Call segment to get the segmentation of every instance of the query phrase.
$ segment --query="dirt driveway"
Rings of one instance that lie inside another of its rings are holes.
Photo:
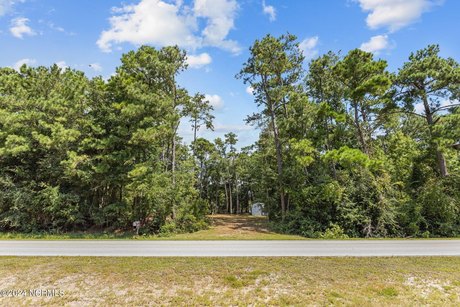
[[[210,219],[210,226],[208,229],[199,231],[192,233],[179,234],[162,238],[168,240],[301,240],[306,238],[294,235],[282,234],[272,231],[267,217],[246,215],[215,214],[206,216]]]
[[[272,232],[269,230],[268,219],[267,217],[263,217],[246,215],[215,214],[217,215],[210,215],[207,217],[211,219],[211,227],[216,233],[230,235],[235,235],[248,234],[248,235],[260,233],[268,234]]]

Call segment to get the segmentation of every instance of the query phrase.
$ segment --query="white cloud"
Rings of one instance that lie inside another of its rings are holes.
[[[371,37],[369,41],[361,44],[360,49],[364,51],[378,54],[379,51],[386,49],[388,49],[390,46],[387,35],[379,35]]]
[[[366,22],[369,28],[373,29],[382,28],[382,27],[387,28],[392,32],[396,31],[418,20],[424,12],[428,11],[432,6],[441,4],[443,0],[354,0],[359,2],[362,10],[369,13],[366,19]]]
[[[223,108],[224,104],[224,102],[222,98],[218,95],[214,95],[206,94],[205,97],[206,100],[209,101],[210,105],[214,107],[215,110],[218,110]]]
[[[96,72],[101,72],[103,70],[101,65],[98,63],[91,63],[93,64],[89,64],[89,68],[90,67]]]
[[[66,63],[65,61],[59,61],[55,63],[58,67],[64,70],[65,69],[69,67]]]
[[[314,36],[304,39],[299,45],[299,47],[302,51],[306,59],[311,59],[317,56],[318,55],[318,51],[316,48],[319,41],[319,37],[318,36]]]
[[[225,124],[220,124],[218,123],[214,125],[214,132],[224,132],[226,133],[231,132],[235,132],[250,131],[255,130],[255,128],[251,126],[242,124],[241,125]]]
[[[245,146],[251,145],[258,139],[259,131],[256,127],[250,126],[244,124],[227,122],[222,122],[218,120],[215,120],[213,125],[215,126],[213,131],[208,130],[203,127],[197,131],[197,136],[207,139],[212,142],[214,141],[216,137],[224,138],[226,133],[230,132],[234,132],[238,134],[238,142],[236,146],[238,148]],[[178,134],[183,138],[183,142],[190,144],[193,140],[193,129],[191,129],[188,119],[183,119],[180,123],[178,130]]]
[[[223,49],[228,50],[234,53],[239,53],[241,49],[237,42],[232,40],[226,40],[226,38],[229,33],[234,27],[234,21],[238,7],[236,0],[195,0],[194,9],[193,7],[195,18],[203,18],[207,20],[207,24],[201,33],[202,35],[203,45],[219,47]]]
[[[12,35],[18,38],[22,39],[24,35],[27,35],[32,36],[36,34],[27,24],[30,20],[28,18],[20,17],[12,20],[11,23],[10,31]]]
[[[190,68],[200,68],[209,64],[213,61],[212,60],[211,56],[207,53],[202,53],[198,55],[188,55],[187,58],[187,64],[188,64]]]
[[[12,9],[13,5],[19,2],[23,2],[26,0],[0,0],[0,16],[2,16],[6,14]]]
[[[64,28],[61,26],[56,24],[52,21],[49,21],[41,19],[38,22],[41,24],[45,25],[50,29],[53,31],[59,32],[66,35],[71,36],[75,36],[76,34],[76,33],[68,31]],[[52,9],[49,14],[50,14],[54,11]]]
[[[272,22],[276,20],[276,9],[271,5],[266,5],[266,4],[265,0],[262,2],[263,13],[269,16],[269,20]]]
[[[2,16],[6,14],[10,9],[13,3],[13,1],[9,0],[0,0],[0,16]]]
[[[246,93],[250,95],[254,95],[254,89],[250,86],[249,85],[246,89]]]
[[[36,60],[34,59],[25,58],[18,61],[13,65],[13,68],[18,71],[19,71],[20,67],[22,67],[25,63],[28,66],[34,65],[36,62]]]
[[[55,31],[62,32],[66,32],[64,28],[53,23],[54,22],[49,22],[47,23],[49,27],[49,28]]]
[[[313,37],[308,38],[304,39],[300,44],[300,47],[302,50],[307,49],[312,49],[316,47],[319,39],[318,35]]]
[[[145,44],[150,43],[156,45],[174,45],[180,43],[185,46],[194,47],[198,45],[198,42],[191,32],[191,28],[194,26],[193,21],[188,21],[187,17],[180,13],[180,5],[170,4],[160,0],[142,0],[138,5],[127,5],[112,11],[118,15],[110,17],[111,30],[103,31],[97,43],[102,50],[107,52],[111,51],[113,43],[129,42],[135,44]]]
[[[238,6],[235,0],[195,0],[193,8],[185,5],[179,0],[174,3],[170,3],[165,0],[141,0],[138,4],[128,5],[112,9],[113,16],[109,20],[111,26],[109,30],[103,31],[97,43],[100,49],[106,52],[110,52],[113,45],[128,42],[136,45],[145,44],[151,44],[159,46],[176,45],[193,50],[205,46],[213,46],[225,49],[235,53],[239,52],[240,48],[237,42],[225,39],[229,32],[234,26],[234,20]],[[203,19],[207,24],[200,30],[200,23]]]

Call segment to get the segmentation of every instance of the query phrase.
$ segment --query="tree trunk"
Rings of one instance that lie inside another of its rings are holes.
[[[171,166],[172,178],[173,186],[175,186],[175,168],[176,160],[175,162],[176,156],[176,141],[175,134],[174,134],[172,142],[172,149]]]
[[[447,164],[444,155],[441,151],[437,150],[436,152],[438,163],[438,164],[441,174],[442,177],[446,177],[449,175],[447,167]]]
[[[199,196],[202,197],[203,191],[203,162],[204,161],[200,160],[200,168],[198,173],[199,177]]]
[[[361,145],[362,151],[368,155],[369,155],[369,153],[366,142],[364,134],[361,126],[359,120],[358,107],[358,103],[355,102],[353,107],[354,109],[354,116],[355,126],[357,130],[359,141]]]
[[[196,142],[197,128],[197,120],[195,117],[194,122],[194,126],[193,124],[194,128],[193,126],[194,130],[194,143]]]
[[[289,212],[290,208],[290,200],[289,195],[286,195],[286,212]]]
[[[237,214],[241,213],[240,206],[239,195],[238,182],[238,178],[236,181],[236,212]]]
[[[276,122],[275,107],[270,96],[266,87],[267,83],[266,77],[262,76],[263,88],[265,95],[266,99],[266,103],[270,113],[271,122],[274,134],[274,138],[276,150],[277,168],[278,176],[278,180],[280,199],[282,219],[284,222],[286,213],[285,196],[284,186],[283,181],[283,173],[282,152],[281,143],[280,143],[278,126]]]
[[[230,212],[228,213],[232,214],[233,212],[233,203],[231,183],[229,183],[229,191],[230,207]]]
[[[218,209],[220,204],[219,197],[219,192],[217,189],[216,196],[216,200],[215,205],[213,209],[213,214],[218,213]]]
[[[227,183],[226,181],[224,185],[225,189],[225,193],[226,207],[226,212],[229,213],[229,201],[228,194]]]
[[[283,180],[283,170],[282,155],[282,151],[281,144],[279,138],[279,132],[277,124],[276,119],[272,105],[270,105],[270,112],[273,129],[274,133],[274,137],[276,150],[277,166],[278,178],[280,198],[282,218],[283,222],[286,214],[285,195]]]
[[[176,181],[175,173],[176,159],[176,136],[177,130],[180,124],[180,120],[176,123],[173,122],[172,130],[173,134],[172,139],[172,156],[171,161],[172,185],[174,190],[173,194],[172,203],[172,219],[176,219],[176,203],[175,199]],[[174,85],[173,96],[174,94],[173,105],[173,110],[175,110],[177,106],[177,90],[175,86]],[[175,85],[175,80],[173,80],[173,81]]]
[[[438,145],[433,141],[433,128],[435,124],[433,117],[433,113],[432,113],[426,97],[426,95],[423,99],[424,106],[427,123],[428,123],[429,127],[430,136],[432,145],[435,149],[437,162],[441,177],[445,177],[449,175],[446,161],[444,155],[439,149]]]
[[[326,118],[325,121],[326,138],[326,142],[325,146],[326,148],[326,152],[330,151],[332,149],[332,145],[330,145],[330,141],[329,136],[331,131],[329,125],[328,120],[331,120],[331,126],[333,126],[332,122],[332,118]],[[336,166],[334,161],[332,161],[331,160],[330,165],[333,175],[334,179],[337,179],[337,175]]]

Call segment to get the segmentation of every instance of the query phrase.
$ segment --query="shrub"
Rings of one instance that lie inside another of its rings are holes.
[[[350,237],[344,233],[344,231],[339,225],[335,224],[331,224],[329,228],[321,234],[320,235],[319,237],[323,239],[346,239]]]

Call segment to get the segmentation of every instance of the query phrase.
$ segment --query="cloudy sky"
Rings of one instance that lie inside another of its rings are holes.
[[[346,52],[354,48],[361,48],[387,60],[391,71],[396,70],[407,58],[409,53],[432,43],[440,44],[442,55],[460,60],[460,17],[460,1],[456,0],[229,0],[11,0],[0,0],[0,66],[18,67],[25,63],[29,65],[49,65],[56,63],[61,66],[82,70],[90,77],[98,75],[108,78],[119,64],[120,55],[145,43],[156,47],[177,44],[188,52],[189,70],[180,77],[180,83],[192,93],[197,92],[205,93],[215,108],[215,132],[201,131],[202,136],[213,139],[230,131],[237,133],[241,146],[250,145],[257,137],[258,132],[244,124],[244,118],[257,110],[249,90],[241,81],[234,78],[248,57],[248,49],[254,40],[269,33],[276,36],[289,32],[296,35],[307,59],[305,65],[309,60],[330,50]],[[185,141],[191,139],[191,129],[185,121],[179,130]]]

